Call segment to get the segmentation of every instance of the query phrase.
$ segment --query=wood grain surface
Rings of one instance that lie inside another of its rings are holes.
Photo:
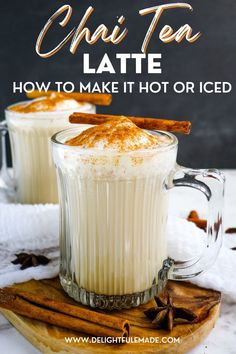
[[[75,343],[67,343],[64,337],[87,337],[86,334],[69,330],[46,324],[40,321],[26,318],[7,310],[0,309],[1,312],[19,331],[24,336],[43,353],[112,353],[158,353],[181,354],[186,353],[200,343],[207,336],[214,326],[219,314],[220,302],[208,311],[209,302],[220,300],[220,293],[212,290],[200,288],[189,283],[169,281],[168,289],[177,305],[186,307],[194,311],[200,319],[199,323],[191,324],[184,324],[178,325],[170,332],[163,330],[157,330],[146,317],[142,311],[154,305],[153,301],[139,307],[127,310],[117,311],[116,316],[128,319],[131,324],[131,337],[158,337],[160,343],[135,343],[117,344],[83,343],[82,341]],[[68,297],[61,287],[57,278],[52,280],[32,281],[16,285],[26,291],[43,295],[53,299],[59,300],[76,305],[75,301]],[[179,338],[176,343],[162,343],[162,341],[166,341],[166,337]]]

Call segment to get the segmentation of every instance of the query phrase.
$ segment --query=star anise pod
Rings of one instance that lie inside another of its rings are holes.
[[[171,331],[176,324],[191,323],[197,318],[196,314],[190,310],[182,307],[178,307],[174,305],[171,297],[168,293],[167,297],[167,301],[163,301],[160,297],[155,297],[155,302],[156,300],[157,307],[153,307],[145,311],[144,312],[147,317],[152,320],[152,323],[156,325],[157,328],[164,329]]]
[[[23,270],[30,267],[35,267],[41,265],[45,265],[49,263],[50,261],[48,258],[42,255],[38,255],[32,254],[34,253],[29,254],[22,252],[23,253],[15,254],[15,255],[17,258],[11,262],[14,264],[21,264],[21,265],[20,269]]]

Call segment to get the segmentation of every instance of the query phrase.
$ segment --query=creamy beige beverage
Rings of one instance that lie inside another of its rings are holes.
[[[173,136],[162,132],[148,132],[139,128],[126,118],[122,118],[97,126],[85,130],[81,133],[70,130],[57,134],[53,146],[54,161],[56,165],[60,190],[61,222],[61,269],[60,273],[62,285],[73,297],[84,303],[89,303],[88,298],[91,293],[107,295],[125,295],[143,292],[151,288],[158,280],[158,272],[162,267],[163,262],[167,257],[167,244],[165,231],[168,208],[168,196],[164,186],[166,178],[174,167],[176,158],[176,144]]]
[[[58,203],[58,197],[55,168],[51,156],[50,139],[53,134],[63,129],[71,127],[68,118],[72,112],[77,111],[91,113],[95,113],[95,106],[89,103],[80,103],[73,99],[53,94],[51,96],[29,101],[23,102],[10,106],[6,111],[6,118],[10,136],[13,161],[14,177],[16,185],[16,201],[23,203]]]

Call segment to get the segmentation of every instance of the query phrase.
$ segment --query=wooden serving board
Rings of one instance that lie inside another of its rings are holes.
[[[37,320],[33,320],[16,314],[7,310],[0,309],[0,311],[29,341],[43,353],[71,353],[75,354],[92,353],[138,353],[181,354],[186,353],[205,339],[214,326],[219,315],[220,303],[214,306],[208,311],[209,304],[209,300],[214,301],[220,300],[220,293],[212,290],[200,288],[189,283],[169,281],[168,288],[176,304],[192,309],[201,319],[198,323],[192,324],[184,324],[178,325],[170,332],[163,330],[157,330],[146,317],[142,311],[153,306],[154,301],[136,308],[116,312],[117,316],[128,319],[131,325],[130,337],[159,337],[160,342],[166,337],[179,338],[179,342],[165,343],[137,343],[115,344],[85,343],[81,342],[77,343],[67,343],[64,337],[87,337],[86,334],[65,329],[47,324]],[[21,289],[26,291],[43,295],[53,299],[75,304],[74,300],[67,296],[61,287],[58,278],[50,280],[32,281],[16,285]]]

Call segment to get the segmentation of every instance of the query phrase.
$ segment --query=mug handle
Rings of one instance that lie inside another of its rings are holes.
[[[0,122],[0,130],[1,150],[1,161],[2,163],[0,171],[0,178],[2,186],[3,189],[10,192],[14,192],[15,186],[14,179],[10,176],[7,165],[7,161],[6,142],[6,134],[8,133],[8,129],[6,121],[5,120]]]
[[[184,261],[177,261],[170,259],[167,260],[166,267],[166,271],[168,271],[168,279],[183,280],[193,278],[209,268],[214,262],[218,254],[222,244],[222,210],[223,202],[225,177],[221,172],[215,169],[199,169],[201,170],[190,169],[177,165],[175,169],[171,175],[167,185],[167,190],[176,187],[188,187],[196,189],[203,193],[205,195],[208,202],[208,210],[206,245],[201,255],[190,260]]]

